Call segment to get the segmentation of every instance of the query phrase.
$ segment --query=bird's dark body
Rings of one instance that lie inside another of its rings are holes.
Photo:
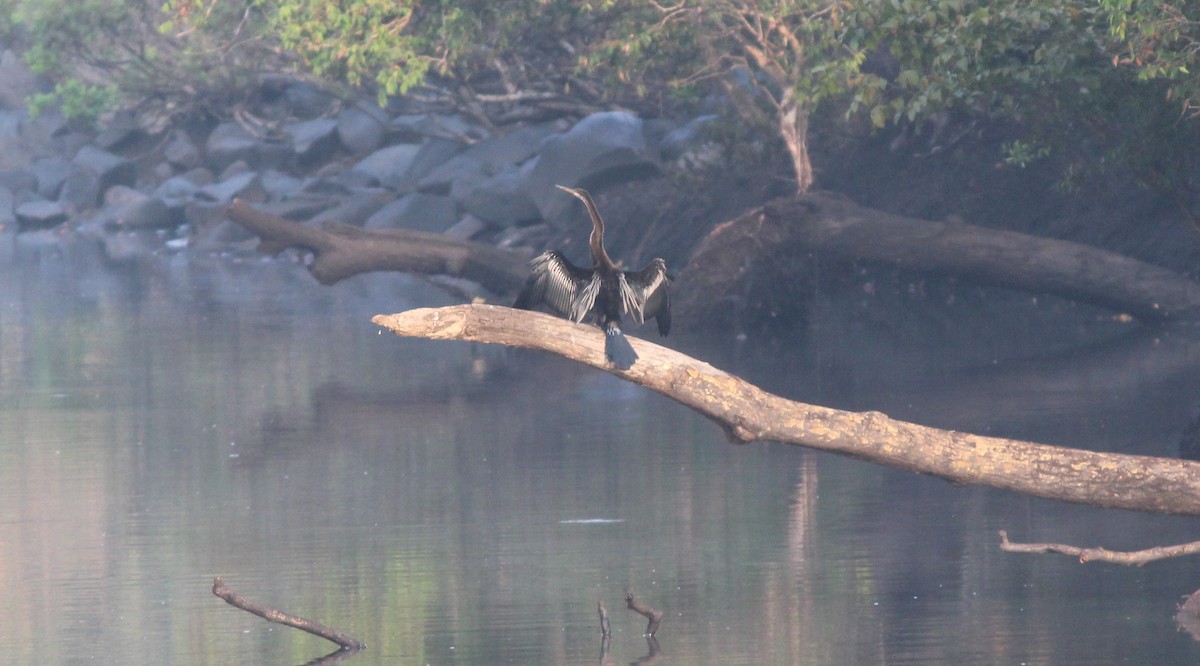
[[[604,223],[586,190],[559,187],[582,200],[587,207],[594,227],[589,242],[593,263],[591,269],[578,268],[557,251],[548,251],[531,261],[531,275],[514,304],[515,308],[530,309],[542,303],[577,323],[591,313],[606,336],[606,355],[613,364],[622,369],[629,369],[638,357],[620,327],[622,315],[629,314],[640,324],[652,317],[656,319],[660,334],[666,336],[670,328],[669,281],[664,260],[656,258],[642,271],[624,271],[618,268],[608,255],[603,245]]]

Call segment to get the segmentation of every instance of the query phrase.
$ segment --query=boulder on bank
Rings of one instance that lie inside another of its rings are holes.
[[[576,186],[599,190],[619,183],[657,176],[660,170],[657,144],[651,145],[646,139],[643,120],[627,112],[617,111],[599,113],[586,117],[565,133],[551,136],[545,140],[535,161],[525,172],[521,188],[534,203],[545,220],[562,228],[570,228],[578,218],[568,214],[579,203],[556,189],[556,185]]]

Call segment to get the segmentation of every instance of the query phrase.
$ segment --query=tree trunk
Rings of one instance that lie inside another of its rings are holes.
[[[1027,494],[1096,506],[1173,514],[1200,515],[1200,463],[1185,460],[1094,452],[942,430],[894,420],[879,412],[853,413],[795,402],[765,392],[739,378],[677,352],[633,337],[629,338],[640,358],[628,371],[619,371],[605,361],[603,333],[594,326],[578,324],[544,314],[483,305],[465,305],[376,316],[373,321],[399,335],[503,344],[544,350],[601,369],[678,401],[717,422],[735,442],[766,440],[805,446],[913,472],[937,476],[959,484],[984,485]]]
[[[824,260],[865,261],[937,275],[958,277],[980,284],[1053,295],[1094,305],[1150,322],[1200,319],[1200,284],[1182,274],[1084,244],[959,223],[935,222],[903,217],[861,207],[837,195],[817,191],[804,196],[778,200],[716,228],[699,246],[677,279],[680,317],[710,325],[729,325],[728,317],[748,298],[770,296],[754,286],[755,280],[772,287],[805,283],[811,276],[803,258],[818,255]],[[767,277],[754,273],[763,265],[776,272]]]
[[[809,154],[807,137],[809,113],[800,107],[793,92],[788,88],[779,106],[779,123],[780,133],[791,158],[795,174],[798,194],[808,193],[814,183],[814,176]]]

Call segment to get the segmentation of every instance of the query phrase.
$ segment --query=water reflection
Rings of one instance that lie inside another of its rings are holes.
[[[1197,564],[1187,559],[1131,570],[1001,553],[995,535],[1132,548],[1193,539],[1191,520],[1094,510],[943,483],[781,445],[728,446],[718,428],[684,408],[615,379],[538,353],[380,336],[368,316],[438,300],[434,290],[397,276],[367,276],[325,289],[289,263],[216,259],[208,266],[180,261],[136,271],[78,270],[70,257],[37,254],[2,268],[0,301],[0,592],[7,605],[0,650],[15,663],[71,663],[302,664],[329,652],[328,643],[230,608],[209,593],[214,574],[256,600],[335,625],[369,646],[347,663],[480,664],[621,663],[739,664],[1076,663],[1194,661],[1200,652],[1171,621],[1178,596],[1197,588]],[[1118,334],[1096,348],[1046,359],[1031,346],[1023,361],[921,365],[875,364],[871,347],[852,365],[846,336],[791,353],[745,350],[732,359],[698,341],[672,340],[793,398],[882,411],[911,420],[1111,450],[1167,448],[1199,394],[1195,338],[1184,331],[1154,338]],[[645,619],[623,607],[626,592],[667,613],[655,644],[642,639]],[[596,601],[612,609],[610,649],[601,653]]]

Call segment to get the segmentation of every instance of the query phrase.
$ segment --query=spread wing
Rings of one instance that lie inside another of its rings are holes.
[[[531,274],[513,306],[522,309],[531,309],[543,303],[563,316],[579,323],[593,307],[599,290],[600,280],[596,272],[576,267],[558,251],[549,251],[531,260]]]
[[[637,272],[626,271],[620,272],[620,289],[623,311],[631,315],[639,324],[650,318],[656,318],[660,335],[668,335],[671,323],[669,289],[670,278],[668,277],[665,262],[660,258],[656,258],[645,268]]]

